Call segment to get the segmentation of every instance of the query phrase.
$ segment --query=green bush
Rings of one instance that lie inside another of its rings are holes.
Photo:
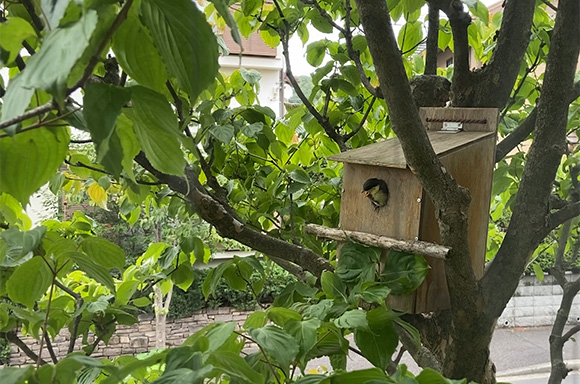
[[[250,310],[255,309],[261,304],[272,303],[276,297],[289,284],[297,280],[295,277],[276,265],[265,266],[266,276],[264,287],[257,300],[249,290],[241,291],[232,289],[223,281],[219,284],[214,297],[210,296],[206,302],[204,298],[201,289],[202,284],[210,269],[204,269],[194,270],[194,281],[190,288],[185,292],[178,288],[175,288],[169,310],[168,318],[177,318],[190,316],[195,312],[204,308],[233,307],[242,310]],[[257,273],[251,277],[251,282],[257,281],[261,276]]]

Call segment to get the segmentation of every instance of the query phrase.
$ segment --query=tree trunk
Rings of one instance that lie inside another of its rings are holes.
[[[153,288],[154,294],[155,323],[155,330],[156,336],[155,349],[166,349],[166,323],[169,306],[172,296],[173,288],[173,284],[171,287],[164,300],[162,292],[159,286],[155,285]]]

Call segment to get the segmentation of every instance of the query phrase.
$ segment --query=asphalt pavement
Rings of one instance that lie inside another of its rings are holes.
[[[490,356],[496,367],[497,377],[498,382],[506,382],[520,384],[546,384],[548,379],[550,370],[549,337],[552,327],[518,327],[516,328],[499,328],[495,330],[490,349]],[[580,384],[580,345],[571,339],[564,347],[564,359],[572,371],[563,384]],[[347,370],[354,370],[372,367],[370,363],[358,355],[351,353],[347,362]],[[418,373],[420,369],[406,352],[401,361],[407,365],[411,372]],[[325,367],[330,368],[329,360],[321,358],[310,362],[309,368]]]

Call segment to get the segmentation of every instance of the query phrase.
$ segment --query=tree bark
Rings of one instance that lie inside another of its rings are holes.
[[[429,3],[428,5],[429,9],[428,18],[428,31],[426,45],[425,66],[424,75],[437,75],[437,59],[439,50],[438,46],[439,24],[439,10],[436,5]]]
[[[347,241],[350,239],[369,245],[386,249],[394,249],[400,251],[412,253],[417,253],[426,256],[438,259],[446,259],[450,249],[446,247],[435,244],[422,241],[405,241],[389,238],[385,236],[379,236],[362,232],[350,231],[325,227],[320,225],[308,224],[305,229],[305,233],[313,234],[319,237],[340,241]]]
[[[278,239],[252,229],[231,215],[218,201],[208,194],[204,187],[200,183],[198,177],[190,166],[185,167],[186,178],[164,174],[153,167],[142,152],[136,156],[135,161],[160,180],[165,183],[174,191],[183,194],[188,202],[195,209],[202,219],[213,225],[221,236],[233,239],[262,253],[297,264],[317,277],[325,270],[333,270],[332,266],[328,261],[307,248]]]
[[[512,217],[503,242],[497,254],[485,274],[481,282],[488,306],[486,312],[493,316],[499,316],[516,288],[520,275],[533,251],[548,233],[550,223],[549,202],[554,178],[562,157],[566,150],[566,130],[569,105],[569,98],[572,94],[574,76],[580,48],[580,3],[576,0],[562,0],[559,4],[542,90],[542,96],[538,104],[538,112],[536,120],[535,138],[530,149],[528,159],[516,199]]]

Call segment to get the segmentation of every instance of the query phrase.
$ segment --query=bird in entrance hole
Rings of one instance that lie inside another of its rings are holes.
[[[376,210],[386,205],[389,197],[389,193],[387,185],[385,181],[381,179],[375,178],[370,178],[363,183],[363,188],[362,193],[368,198],[369,198],[375,209]]]

